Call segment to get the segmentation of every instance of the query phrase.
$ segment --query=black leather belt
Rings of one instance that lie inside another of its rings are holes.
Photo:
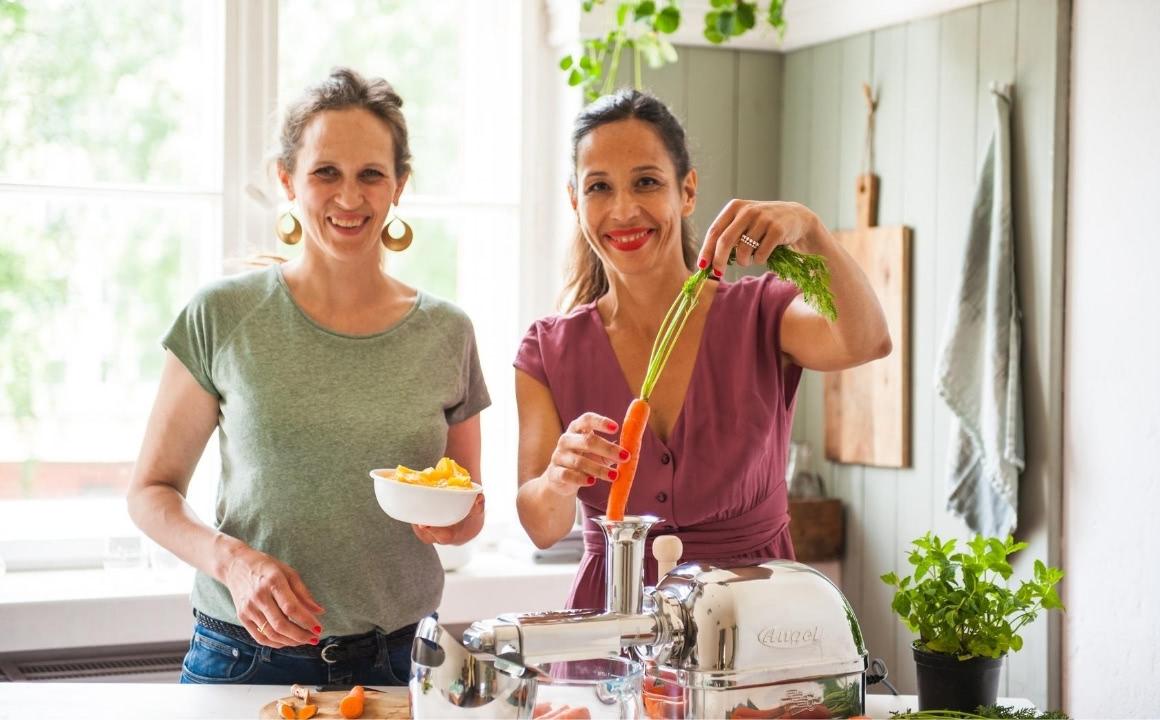
[[[381,644],[413,636],[418,625],[412,624],[387,634],[376,631],[357,635],[322,637],[318,645],[307,644],[273,649],[276,652],[300,657],[317,658],[329,664],[378,656]],[[198,624],[207,629],[255,647],[259,646],[245,628],[216,619],[194,610],[194,614]]]

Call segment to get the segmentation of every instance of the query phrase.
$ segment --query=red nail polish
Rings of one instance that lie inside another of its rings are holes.
[[[609,479],[615,480],[618,476],[618,472],[615,470],[610,470],[609,472],[608,470],[608,475]]]
[[[723,274],[723,272],[719,269],[714,268],[713,270],[713,274],[718,278],[720,278]]]
[[[319,639],[313,636],[310,640],[310,644],[315,645],[319,644]]]
[[[317,625],[316,625],[311,629],[316,633],[320,633],[321,631],[321,626]]]
[[[618,426],[615,422],[609,422],[608,425],[609,430],[613,431],[617,430]]]
[[[630,455],[627,451],[623,450],[619,451],[619,456],[621,460],[628,460],[630,456]]]
[[[591,486],[595,484],[596,480],[594,477],[589,476],[586,481],[586,485]]]
[[[705,258],[701,258],[698,262],[698,267],[699,269],[703,269],[707,267],[708,266],[708,262]]]

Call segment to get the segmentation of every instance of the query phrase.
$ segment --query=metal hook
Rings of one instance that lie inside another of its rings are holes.
[[[888,674],[888,669],[884,662],[881,658],[873,658],[869,665],[866,680],[867,685],[881,683],[885,685],[891,692],[895,696],[899,695],[897,689],[887,680]]]

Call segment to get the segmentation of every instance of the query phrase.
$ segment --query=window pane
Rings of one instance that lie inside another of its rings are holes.
[[[4,0],[0,10],[0,182],[84,185],[99,183],[179,185],[220,188],[220,153],[205,150],[221,144],[221,45],[222,3],[208,0],[153,2],[146,0]]]
[[[489,526],[514,523],[516,434],[512,361],[523,331],[517,322],[517,283],[511,272],[517,252],[519,216],[517,210],[505,208],[458,210],[440,208],[413,220],[414,242],[404,253],[387,253],[387,270],[405,282],[456,303],[468,313],[475,331],[481,364],[493,404],[482,416],[483,446],[482,471],[489,495]]]
[[[279,7],[279,106],[283,107],[338,66],[350,66],[365,75],[386,77],[402,97],[410,135],[413,171],[397,213],[415,228],[414,244],[403,253],[387,253],[387,270],[404,281],[456,303],[471,316],[493,405],[483,415],[482,478],[488,489],[488,528],[494,532],[519,525],[514,513],[516,434],[512,361],[524,328],[517,327],[519,280],[511,270],[518,267],[521,140],[521,3],[510,0],[349,0],[340,4],[313,0],[281,0]]]
[[[59,198],[37,194],[0,194],[0,227],[6,228],[6,242],[0,246],[0,438],[0,498],[56,497],[69,494],[122,495],[128,478],[127,465],[135,459],[157,384],[163,355],[159,339],[198,285],[213,274],[219,260],[211,239],[217,237],[221,219],[217,199],[155,200],[130,196]]]
[[[308,0],[284,0],[279,7],[279,101],[280,108],[323,79],[334,66],[350,66],[366,76],[385,77],[402,96],[409,129],[414,171],[407,193],[440,196],[470,194],[474,200],[518,201],[520,111],[519,28],[520,3],[509,0],[353,0],[337,3]]]

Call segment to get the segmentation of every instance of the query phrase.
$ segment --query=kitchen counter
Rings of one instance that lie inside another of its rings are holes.
[[[0,683],[0,720],[60,720],[76,718],[93,720],[254,720],[263,705],[288,693],[288,689],[275,686],[209,686],[166,684],[130,684]],[[916,696],[869,695],[867,699],[867,712],[873,718],[889,718],[891,712],[917,708]],[[1030,703],[1024,700],[1000,698],[1000,704],[1030,708]],[[401,688],[391,688],[389,692],[406,692]]]
[[[192,567],[181,566],[164,569],[143,568],[38,572],[13,572],[0,575],[0,654],[34,651],[188,641],[193,623],[189,598],[193,577]],[[439,617],[445,625],[463,623],[509,611],[538,611],[561,607],[576,571],[576,563],[540,565],[532,562],[530,550],[521,546],[504,551],[493,549],[477,551],[466,566],[447,573]]]

